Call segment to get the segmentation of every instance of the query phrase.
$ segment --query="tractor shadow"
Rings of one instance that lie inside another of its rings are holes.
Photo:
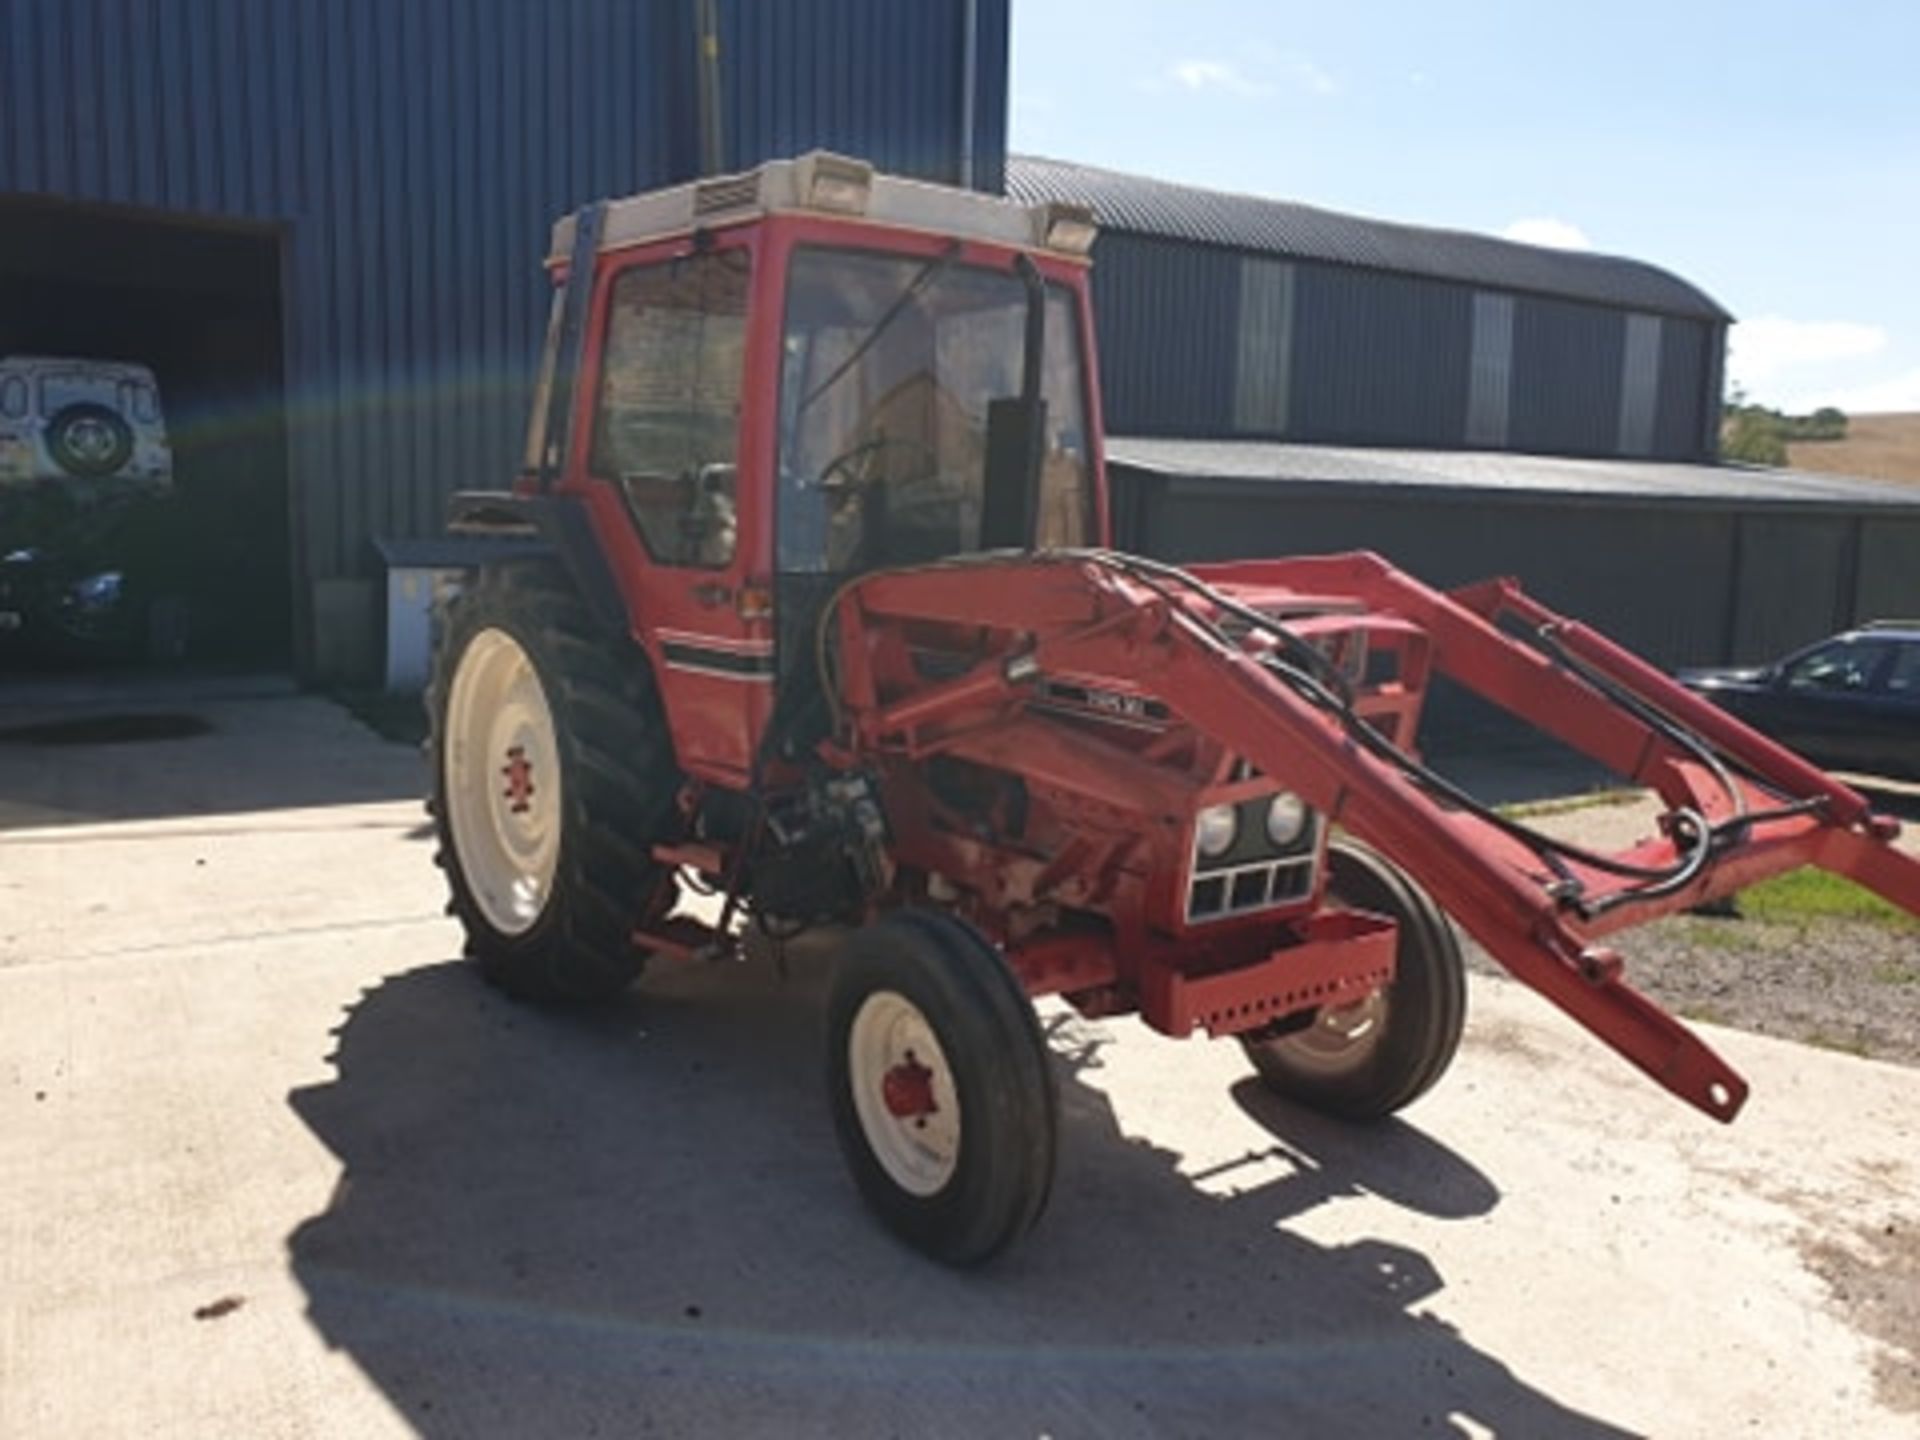
[[[1212,1435],[1217,1434],[1614,1436],[1628,1433],[1559,1404],[1444,1323],[1410,1310],[1446,1283],[1422,1253],[1381,1239],[1326,1246],[1289,1231],[1285,1222],[1335,1198],[1364,1192],[1439,1218],[1482,1215],[1498,1202],[1495,1187],[1466,1161],[1404,1123],[1358,1136],[1241,1085],[1233,1097],[1274,1141],[1245,1162],[1269,1179],[1236,1192],[1234,1175],[1188,1176],[1172,1151],[1124,1134],[1096,1078],[1103,1032],[1062,1017],[1050,1026],[1063,1104],[1062,1162],[1049,1214],[1026,1244],[983,1273],[950,1273],[901,1248],[868,1220],[841,1168],[824,1100],[818,1051],[825,967],[803,956],[784,980],[769,961],[667,976],[594,1018],[547,1015],[504,1003],[456,963],[392,976],[359,999],[337,1033],[336,1080],[293,1093],[289,1103],[345,1166],[331,1203],[290,1235],[291,1261],[318,1333],[349,1356],[421,1435]]]

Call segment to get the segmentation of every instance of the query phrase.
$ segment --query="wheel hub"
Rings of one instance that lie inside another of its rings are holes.
[[[1349,1004],[1323,1009],[1311,1025],[1276,1042],[1297,1070],[1329,1079],[1340,1078],[1360,1070],[1371,1062],[1386,1033],[1390,997],[1385,990],[1376,990]]]
[[[533,765],[523,745],[510,745],[506,752],[506,763],[500,770],[506,782],[503,797],[508,803],[507,807],[513,814],[526,814],[531,808],[535,787],[533,781]]]
[[[90,418],[82,418],[69,425],[65,431],[64,440],[69,449],[78,459],[91,464],[101,464],[113,453],[115,438],[112,431],[101,421]]]
[[[939,1039],[923,1012],[901,993],[883,990],[870,994],[856,1013],[848,1034],[848,1073],[854,1106],[871,1154],[894,1183],[913,1195],[932,1196],[948,1184],[959,1166],[963,1119],[953,1074]]]
[[[889,1114],[899,1119],[918,1121],[923,1126],[926,1117],[938,1110],[932,1087],[932,1071],[918,1062],[912,1050],[908,1050],[902,1062],[887,1071],[882,1082],[883,1099]]]

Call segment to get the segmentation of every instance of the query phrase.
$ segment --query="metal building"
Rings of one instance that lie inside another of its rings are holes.
[[[1473,234],[1364,219],[1297,204],[1204,190],[1060,161],[1015,156],[1008,162],[1007,189],[1019,199],[1068,201],[1090,206],[1103,228],[1095,247],[1094,288],[1102,336],[1103,393],[1108,427],[1118,434],[1263,439],[1684,460],[1715,456],[1728,313],[1693,285],[1656,267],[1629,259],[1546,249]]]
[[[1008,166],[1010,194],[1088,205],[1101,223],[1093,273],[1118,544],[1175,561],[1371,549],[1438,586],[1505,574],[1666,665],[1761,661],[1862,619],[1920,611],[1920,496],[1903,487],[1715,464],[1728,313],[1693,285],[1651,264],[1342,215],[1301,205],[1209,191],[1057,161],[1013,156]]]
[[[173,426],[184,513],[179,533],[219,592],[221,614],[248,621],[253,658],[286,658],[289,637],[309,674],[365,673],[376,652],[376,540],[436,534],[448,491],[504,482],[515,456],[547,292],[540,267],[553,217],[587,200],[688,179],[708,153],[728,168],[821,145],[863,155],[894,171],[999,189],[1005,149],[1008,0],[723,0],[717,12],[717,85],[702,86],[692,0],[0,0],[0,352],[104,354],[153,364]]]
[[[1107,446],[1121,546],[1180,561],[1372,549],[1432,585],[1445,587],[1508,574],[1553,606],[1596,625],[1654,661],[1668,666],[1762,662],[1865,619],[1920,614],[1920,489],[1878,482],[1749,467],[1234,441],[1111,438]]]

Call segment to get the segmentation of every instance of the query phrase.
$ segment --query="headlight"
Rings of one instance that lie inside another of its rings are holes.
[[[86,578],[78,582],[72,587],[71,596],[80,609],[91,611],[108,608],[119,602],[123,581],[122,573],[115,571],[107,571]]]
[[[1282,792],[1273,798],[1267,810],[1266,827],[1268,837],[1275,846],[1284,849],[1290,847],[1299,840],[1307,825],[1310,812],[1304,801],[1298,796],[1289,792]]]
[[[1238,823],[1236,807],[1229,803],[1209,807],[1199,813],[1196,823],[1196,842],[1201,857],[1216,859],[1223,855],[1232,847],[1237,835]]]

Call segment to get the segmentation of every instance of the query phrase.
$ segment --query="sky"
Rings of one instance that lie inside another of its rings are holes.
[[[1399,221],[1464,229],[1635,257],[1681,274],[1734,313],[1728,375],[1755,401],[1799,413],[1828,403],[1853,413],[1920,408],[1920,0],[1787,5],[1696,0],[1506,3],[1299,3],[1283,0],[1013,0],[1011,149]]]

